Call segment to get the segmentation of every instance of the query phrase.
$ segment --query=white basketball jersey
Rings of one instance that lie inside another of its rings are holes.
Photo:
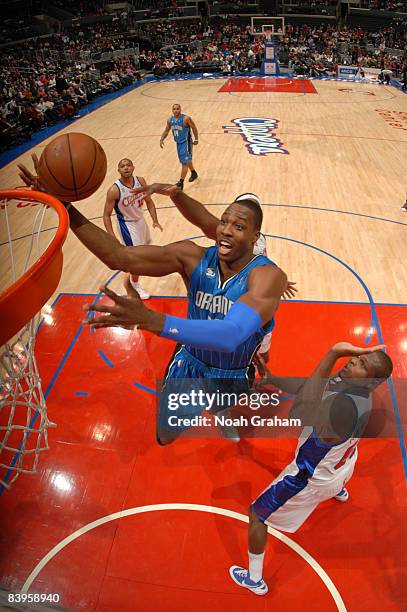
[[[352,436],[343,442],[335,445],[324,444],[319,438],[313,427],[305,427],[302,431],[296,451],[294,463],[296,467],[312,473],[308,484],[316,486],[335,486],[335,481],[344,481],[348,472],[352,472],[357,458],[357,445],[368,420],[371,410],[371,399],[370,395],[366,397],[345,392],[346,396],[352,400],[356,409],[356,416]],[[338,394],[332,390],[331,384],[330,389],[324,392],[323,400]]]
[[[143,217],[144,213],[142,208],[143,204],[143,200],[140,195],[131,193],[131,188],[123,184],[120,180],[116,180],[115,183],[119,189],[120,195],[115,205],[115,210],[118,216],[122,218],[125,221],[138,221]],[[142,186],[137,177],[133,177],[133,188]]]
[[[267,256],[266,243],[266,239],[265,237],[261,232],[259,238],[253,248],[253,254],[256,255],[262,255]]]

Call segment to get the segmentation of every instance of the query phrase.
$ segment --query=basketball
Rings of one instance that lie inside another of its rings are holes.
[[[76,201],[84,199],[93,194],[101,185],[105,177],[107,169],[107,160],[106,155],[102,147],[94,138],[82,133],[69,133],[57,137],[46,146],[39,160],[39,175],[41,183],[46,191],[63,201]]]

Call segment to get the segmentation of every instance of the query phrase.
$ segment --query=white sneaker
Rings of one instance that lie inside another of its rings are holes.
[[[251,580],[248,570],[238,566],[231,566],[229,570],[230,575],[233,581],[240,586],[246,588],[252,592],[257,595],[266,595],[268,591],[268,587],[262,577],[257,583]]]
[[[150,294],[145,291],[138,282],[134,287],[137,292],[142,300],[146,300],[150,298]]]
[[[343,502],[347,502],[350,496],[346,488],[344,486],[341,491],[336,495],[333,497],[338,501]]]

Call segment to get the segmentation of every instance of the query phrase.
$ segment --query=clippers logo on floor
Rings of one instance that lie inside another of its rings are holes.
[[[343,93],[352,94],[357,94],[364,95],[375,96],[375,93],[367,90],[362,90],[350,88],[339,88],[338,91]]]
[[[390,126],[394,128],[403,130],[407,131],[407,111],[401,111],[381,109],[374,109],[386,122]]]
[[[240,134],[247,144],[245,145],[250,154],[258,156],[263,156],[274,153],[290,154],[287,150],[282,148],[283,144],[280,139],[276,137],[274,131],[278,126],[279,120],[275,119],[265,118],[246,117],[242,118],[231,119],[234,125],[230,126],[223,126],[224,132],[230,134]]]

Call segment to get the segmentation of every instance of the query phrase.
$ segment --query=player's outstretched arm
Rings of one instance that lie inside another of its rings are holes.
[[[188,277],[204,253],[204,249],[189,241],[183,241],[160,247],[151,245],[130,247],[124,246],[115,238],[92,223],[74,207],[70,204],[68,211],[70,222],[70,227],[80,241],[95,255],[112,270],[119,270],[136,275],[159,277],[177,272]]]
[[[162,231],[164,230],[158,221],[158,220],[156,208],[154,202],[151,197],[151,196],[148,195],[143,198],[145,202],[150,215],[153,222],[153,228],[158,228]],[[146,186],[147,184],[144,178],[142,177],[138,177],[140,182],[142,186]]]
[[[196,145],[198,145],[198,130],[196,125],[192,119],[192,118],[188,116],[188,117],[185,118],[185,124],[191,128],[194,135],[194,140],[193,144]]]
[[[161,247],[155,246],[147,246],[127,247],[122,245],[115,236],[108,233],[90,221],[70,203],[65,202],[70,220],[70,227],[80,241],[97,257],[112,270],[121,270],[136,275],[144,275],[158,277],[177,272],[185,276],[189,276],[202,256],[205,249],[189,241],[184,241]],[[23,165],[19,165],[20,175],[25,184],[43,192],[38,176]],[[34,168],[38,169],[38,158],[33,154]]]
[[[342,342],[334,345],[325,355],[319,363],[311,375],[306,381],[299,392],[291,408],[290,417],[303,419],[308,423],[315,422],[319,419],[319,415],[321,408],[321,402],[326,385],[337,360],[342,357],[349,356],[358,356],[371,353],[384,348],[384,344],[370,347],[358,347],[346,342]]]
[[[105,313],[105,317],[89,323],[95,327],[104,327],[112,325],[136,326],[180,343],[204,349],[230,353],[236,350],[238,346],[259,330],[267,322],[272,318],[286,284],[286,275],[280,270],[274,266],[263,266],[270,269],[261,275],[253,282],[250,291],[245,295],[246,301],[237,300],[223,320],[194,320],[164,315],[151,310],[144,305],[140,299],[127,297],[113,298],[113,293],[105,292],[115,301],[114,305],[96,305],[92,310]],[[257,296],[258,290],[266,284],[269,292]],[[267,306],[262,300],[270,302]],[[267,281],[271,276],[273,281]]]
[[[200,228],[205,235],[211,239],[216,240],[216,229],[220,222],[220,220],[209,212],[202,203],[192,198],[174,185],[168,184],[155,183],[134,189],[131,192],[138,194],[142,193],[145,199],[155,193],[170,197],[183,216],[192,224]]]

